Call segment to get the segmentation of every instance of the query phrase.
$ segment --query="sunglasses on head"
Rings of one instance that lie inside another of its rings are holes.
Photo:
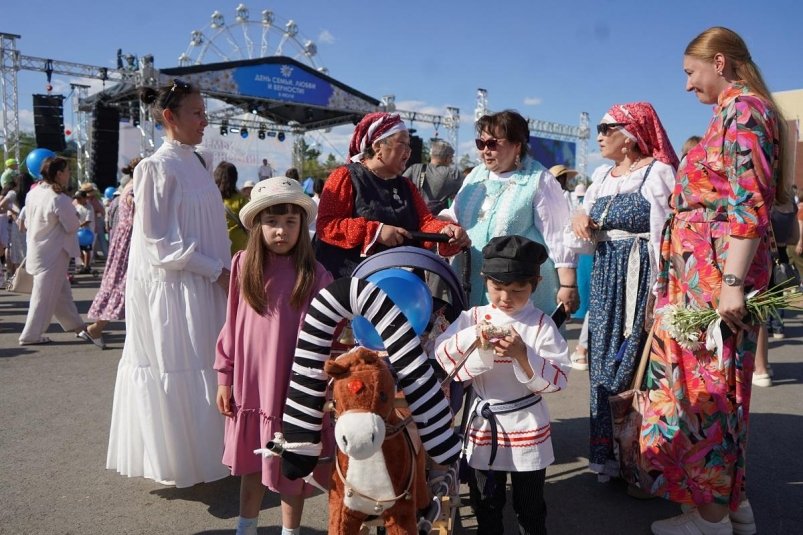
[[[483,150],[487,147],[490,150],[495,150],[502,139],[490,138],[485,140],[477,138],[475,140],[475,144],[478,150]]]
[[[179,79],[173,79],[172,84],[170,90],[165,97],[162,106],[163,109],[167,109],[174,95],[177,91],[182,92],[186,92],[191,89],[192,85],[188,83]]]
[[[607,136],[612,129],[621,127],[626,125],[629,123],[601,123],[596,126],[597,132],[603,136]]]

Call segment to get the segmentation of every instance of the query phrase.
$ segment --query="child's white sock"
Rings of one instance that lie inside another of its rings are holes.
[[[258,517],[252,518],[248,518],[240,517],[237,526],[236,531],[236,535],[257,535],[257,523]]]
[[[281,535],[300,535],[301,531],[301,530],[300,526],[296,528],[292,528],[282,527],[282,530]]]

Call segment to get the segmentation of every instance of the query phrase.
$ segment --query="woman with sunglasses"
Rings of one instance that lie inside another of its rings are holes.
[[[366,115],[356,127],[349,145],[350,163],[333,171],[327,180],[321,195],[316,224],[316,257],[336,278],[350,276],[356,266],[367,256],[392,247],[412,244],[410,231],[447,234],[450,242],[438,244],[438,253],[444,256],[454,255],[469,244],[465,231],[459,226],[435,219],[427,207],[426,202],[411,181],[402,175],[411,153],[409,132],[398,114],[378,112]],[[430,248],[431,242],[417,243]]]
[[[684,51],[683,68],[687,76],[686,91],[694,92],[700,102],[716,108],[701,142],[689,151],[679,170],[672,198],[673,211],[664,235],[656,306],[654,340],[646,373],[647,399],[640,436],[642,465],[654,477],[651,493],[685,505],[686,514],[652,523],[653,534],[749,534],[757,532],[752,510],[745,494],[745,467],[754,358],[761,324],[746,318],[745,296],[751,292],[767,290],[771,272],[770,230],[772,206],[786,201],[791,193],[783,175],[787,138],[783,135],[784,120],[742,38],[728,28],[711,27],[694,38]],[[663,323],[670,306],[715,308],[723,324],[709,327],[718,348],[680,346]]]
[[[646,338],[645,323],[649,297],[656,275],[662,229],[669,212],[669,196],[674,185],[674,175],[678,160],[664,129],[653,107],[645,101],[611,106],[597,127],[597,139],[602,157],[615,162],[599,167],[593,174],[593,182],[584,198],[583,209],[573,217],[573,231],[581,238],[595,240],[597,244],[594,256],[589,307],[590,467],[602,482],[619,476],[619,463],[614,457],[611,414],[608,398],[629,388]]]
[[[441,212],[440,217],[457,222],[466,229],[472,242],[471,269],[472,278],[470,299],[472,306],[488,304],[486,286],[481,273],[482,249],[491,238],[508,235],[520,235],[544,245],[550,257],[541,268],[542,279],[531,299],[536,307],[547,312],[553,311],[558,303],[562,303],[567,313],[575,311],[579,306],[574,253],[563,246],[562,231],[570,216],[570,207],[557,180],[538,162],[528,156],[529,134],[527,120],[515,111],[507,110],[498,113],[481,117],[476,126],[478,137],[475,141],[482,162],[469,173],[450,208]]]
[[[223,421],[216,408],[217,377],[213,368],[217,336],[224,324],[230,260],[230,245],[221,195],[209,170],[210,164],[194,149],[202,140],[207,123],[204,101],[197,88],[178,80],[156,91],[146,87],[140,98],[151,107],[152,118],[162,125],[167,136],[156,152],[139,163],[134,170],[134,221],[130,248],[126,292],[126,338],[116,380],[106,467],[129,477],[145,477],[164,484],[186,487],[226,477],[230,471],[220,462],[223,451]]]

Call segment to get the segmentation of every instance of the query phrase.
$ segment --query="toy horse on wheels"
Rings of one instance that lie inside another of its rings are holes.
[[[369,349],[358,347],[334,360],[327,361],[323,370],[332,378],[332,406],[336,416],[335,437],[338,447],[329,498],[330,515],[329,532],[340,534],[359,533],[364,522],[380,517],[388,535],[418,533],[417,513],[429,504],[425,467],[425,455],[408,410],[397,408],[395,380],[383,358]]]
[[[456,462],[461,449],[460,439],[452,429],[452,412],[432,366],[418,336],[404,314],[379,286],[355,276],[339,279],[320,292],[310,306],[299,336],[283,423],[286,442],[282,459],[282,472],[291,479],[306,477],[315,468],[320,448],[321,425],[330,375],[334,380],[335,413],[339,413],[336,440],[340,448],[330,496],[330,534],[350,535],[360,533],[365,520],[373,515],[383,518],[389,533],[419,533],[417,511],[432,502],[437,515],[441,514],[441,499],[431,500],[421,473],[424,458],[415,452],[418,443],[432,462],[446,468],[434,487],[456,489]],[[338,323],[356,316],[365,318],[382,338],[388,361],[365,348],[357,348],[330,362],[330,354]],[[413,259],[413,264],[395,264],[424,270],[435,268],[450,287],[459,289],[449,305],[458,311],[465,307],[465,296],[456,277],[445,262],[422,249],[403,247],[383,253],[406,253],[405,260]],[[409,406],[409,413],[401,413],[393,408],[396,383]],[[366,419],[350,417],[343,404],[376,414]],[[433,529],[433,520],[423,519],[425,530]],[[361,266],[375,259],[382,260],[381,253],[366,260]],[[413,423],[418,434],[409,433]],[[384,468],[379,468],[379,460],[384,460]]]

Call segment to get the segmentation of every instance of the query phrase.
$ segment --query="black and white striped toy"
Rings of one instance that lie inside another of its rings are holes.
[[[329,357],[336,327],[340,321],[358,315],[365,317],[375,328],[385,342],[390,364],[397,376],[426,451],[435,462],[448,465],[456,461],[461,449],[460,438],[452,431],[452,413],[418,337],[404,315],[383,290],[366,280],[355,278],[343,278],[335,281],[321,291],[311,304],[299,334],[283,421],[283,435],[288,444],[282,457],[282,471],[287,478],[295,479],[308,475],[317,464],[317,457],[292,453],[294,444],[320,444],[323,410],[328,379],[322,368]]]

